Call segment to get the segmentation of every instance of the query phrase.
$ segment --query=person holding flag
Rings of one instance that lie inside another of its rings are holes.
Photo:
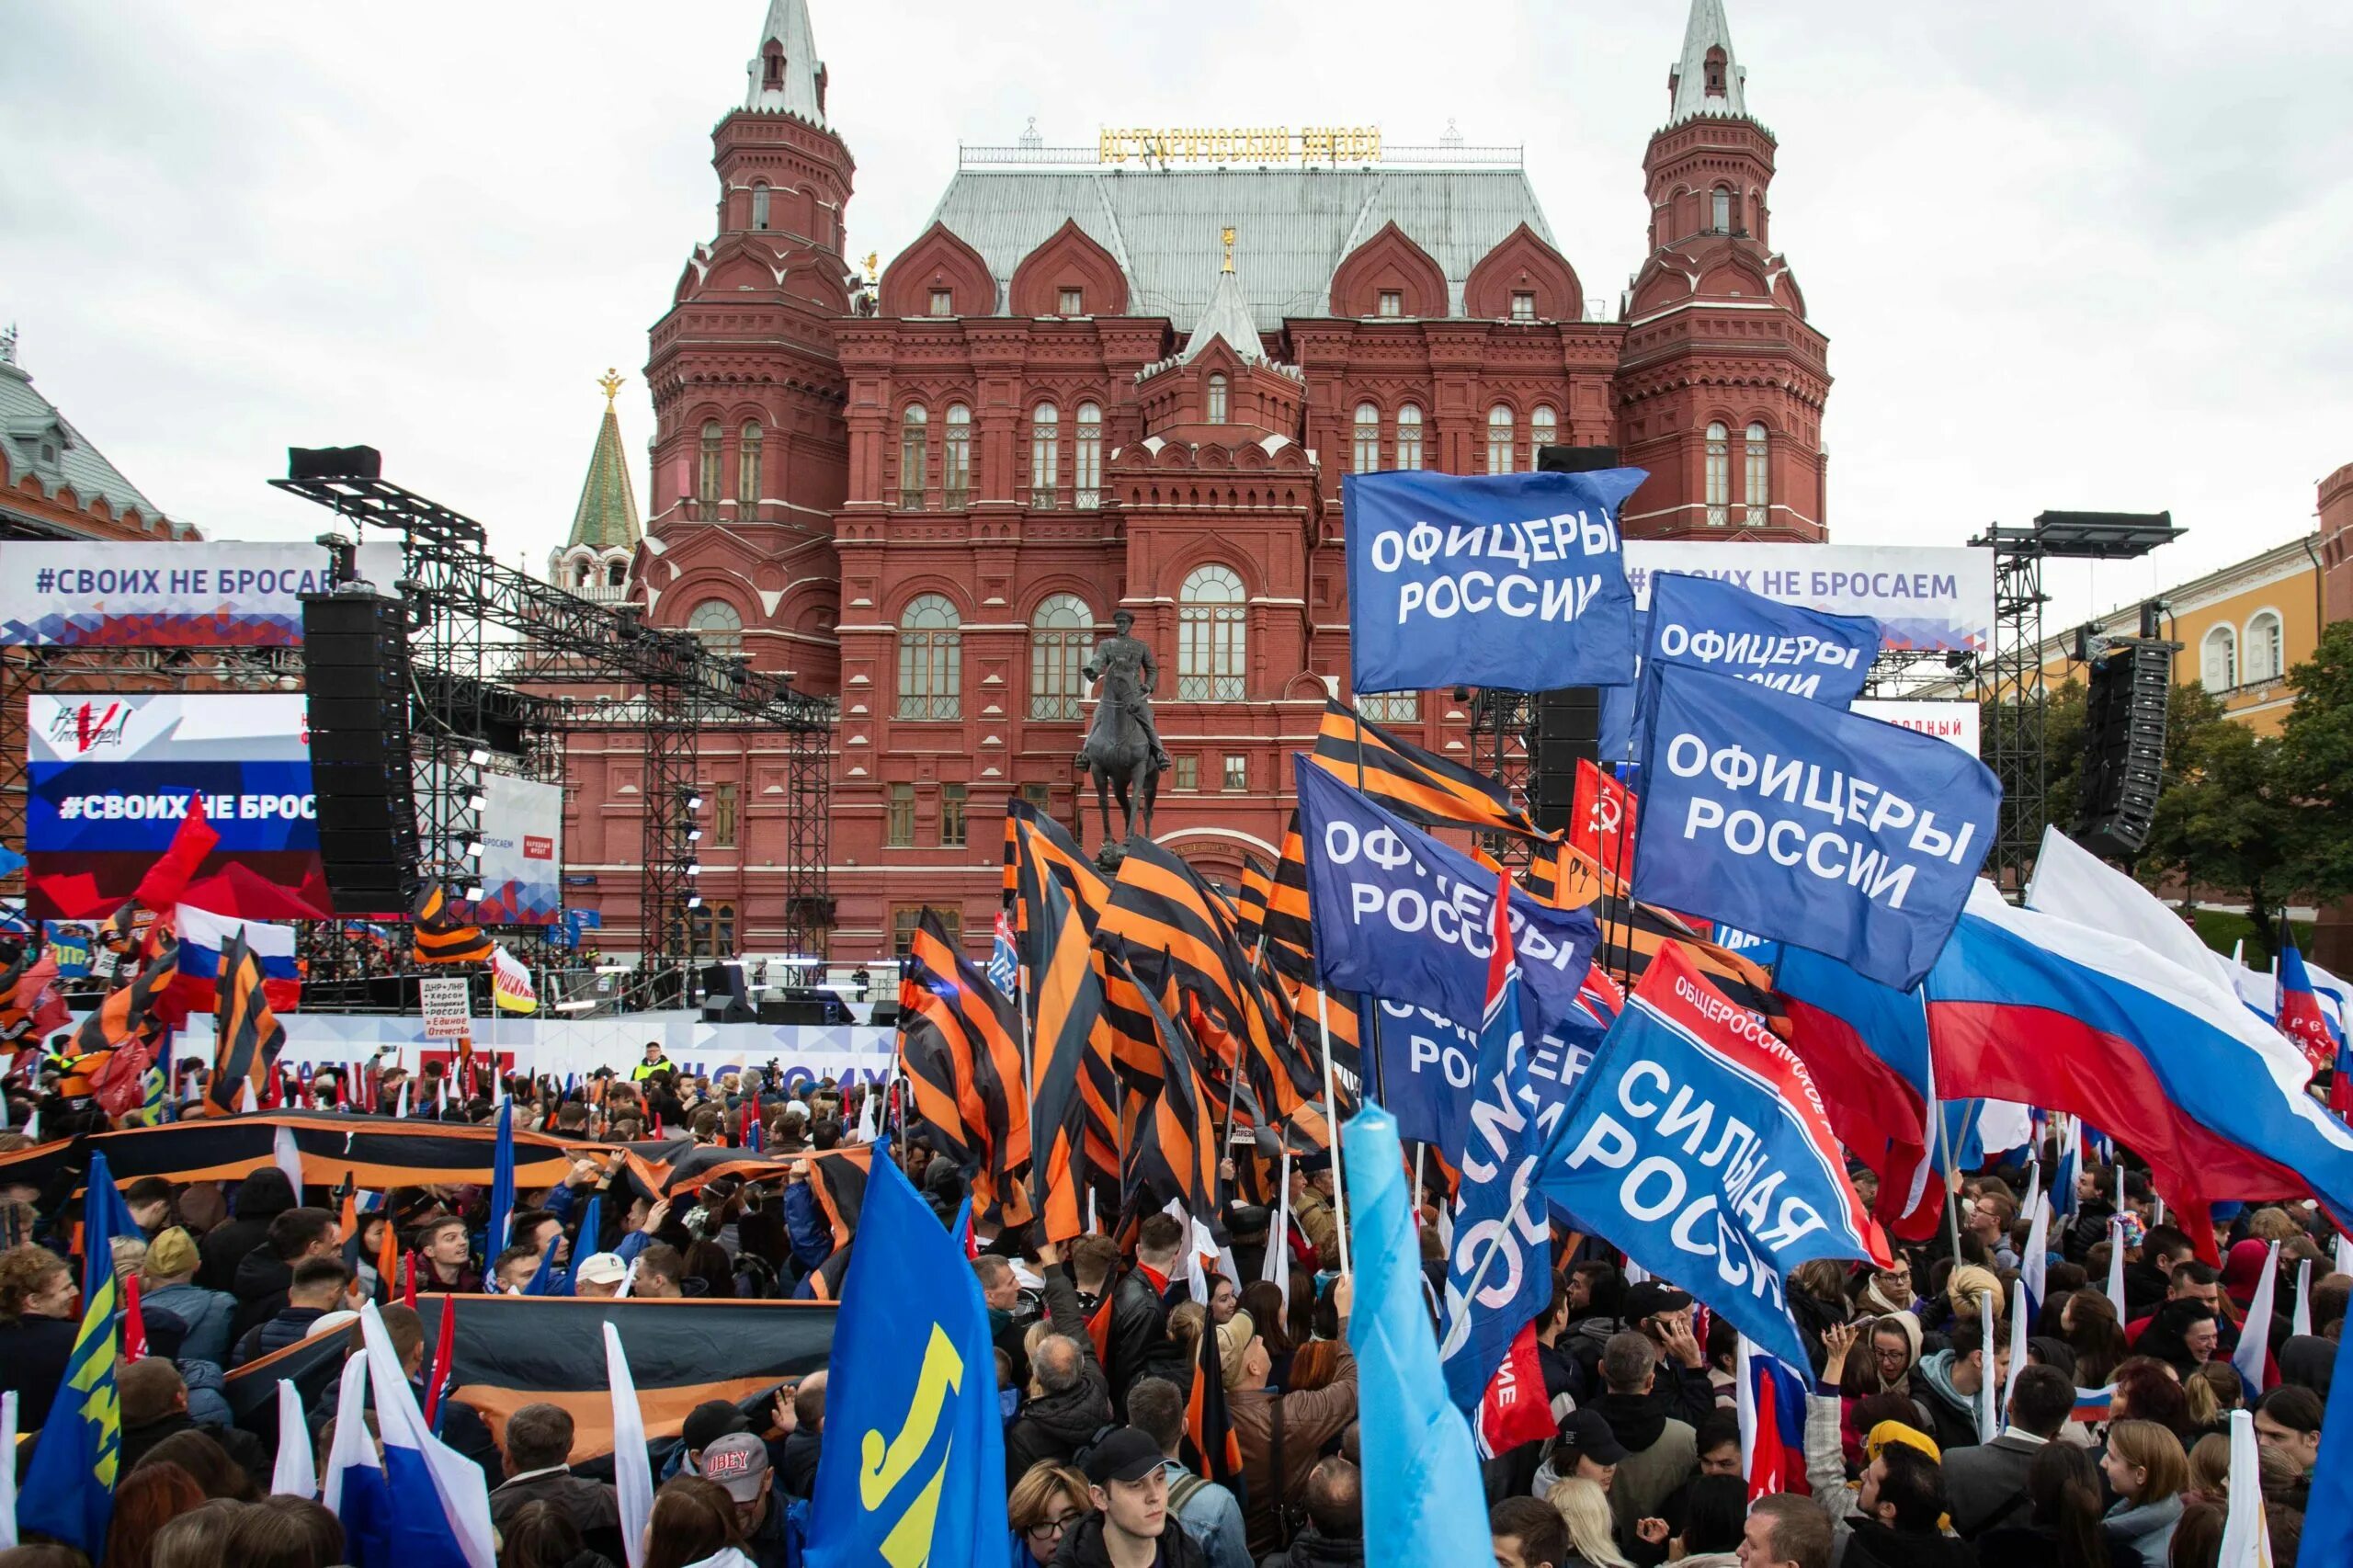
[[[119,1464],[122,1433],[115,1374],[121,1346],[115,1317],[119,1301],[111,1249],[115,1234],[137,1234],[114,1185],[104,1153],[91,1154],[83,1235],[84,1269],[79,1323],[55,1398],[47,1410],[17,1502],[16,1523],[21,1528],[38,1530],[97,1559],[104,1551]]]

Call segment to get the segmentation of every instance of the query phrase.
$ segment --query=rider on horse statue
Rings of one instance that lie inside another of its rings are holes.
[[[1142,728],[1150,746],[1153,772],[1165,771],[1172,764],[1157,737],[1149,699],[1156,683],[1157,666],[1148,644],[1130,634],[1134,619],[1132,613],[1121,608],[1113,613],[1114,634],[1097,644],[1081,673],[1090,681],[1104,682],[1106,699],[1119,700],[1123,712]]]

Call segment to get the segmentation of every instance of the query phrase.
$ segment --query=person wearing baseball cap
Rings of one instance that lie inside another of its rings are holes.
[[[1641,1332],[1655,1349],[1656,1377],[1647,1397],[1656,1415],[1682,1421],[1694,1428],[1715,1409],[1715,1389],[1709,1373],[1704,1348],[1695,1335],[1692,1296],[1657,1279],[1643,1279],[1627,1287],[1621,1316],[1625,1329]]]
[[[789,1568],[794,1558],[789,1546],[783,1508],[777,1506],[772,1494],[774,1478],[765,1440],[751,1431],[737,1431],[714,1438],[700,1451],[700,1474],[727,1492],[735,1510],[738,1549],[759,1568]]]
[[[599,1252],[582,1258],[574,1275],[575,1295],[585,1298],[610,1299],[616,1297],[627,1275],[627,1264],[616,1253]]]
[[[1054,1559],[1056,1568],[1101,1568],[1149,1562],[1155,1568],[1208,1568],[1203,1550],[1183,1530],[1168,1507],[1168,1482],[1161,1446],[1141,1428],[1124,1426],[1110,1432],[1086,1452],[1081,1460],[1094,1510],[1067,1531]]]
[[[1580,1408],[1562,1420],[1551,1455],[1538,1471],[1534,1484],[1534,1494],[1542,1498],[1558,1480],[1572,1478],[1588,1479],[1607,1492],[1611,1488],[1617,1466],[1627,1454],[1598,1411]]]

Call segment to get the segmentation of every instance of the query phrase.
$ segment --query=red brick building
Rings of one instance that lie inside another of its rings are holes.
[[[844,250],[855,162],[826,118],[827,83],[803,0],[771,0],[742,104],[715,129],[716,236],[697,245],[653,339],[647,371],[657,415],[646,539],[632,580],[650,614],[841,699],[831,811],[832,957],[876,957],[927,903],[952,914],[978,947],[996,902],[998,822],[1007,798],[1023,794],[1075,821],[1086,651],[1123,607],[1159,656],[1158,723],[1176,767],[1163,778],[1156,834],[1204,869],[1232,879],[1245,854],[1271,855],[1288,803],[1288,755],[1313,733],[1326,692],[1347,695],[1342,473],[1408,466],[1469,474],[1530,468],[1540,445],[1611,445],[1652,474],[1624,513],[1631,536],[1818,539],[1824,533],[1825,344],[1769,233],[1775,140],[1749,113],[1720,0],[1698,0],[1642,168],[1653,207],[1648,258],[1619,301],[1589,301],[1513,150],[1381,147],[1378,131],[1104,132],[1097,147],[966,150],[926,233],[862,284]],[[705,793],[721,815],[703,853],[704,926],[712,947],[772,951],[780,925],[781,756],[717,733],[704,739]],[[639,838],[631,757],[574,749],[574,866],[624,871]],[[1461,751],[1465,715],[1445,692],[1375,699],[1376,715],[1435,748]],[[618,875],[605,914],[618,949],[635,919]]]

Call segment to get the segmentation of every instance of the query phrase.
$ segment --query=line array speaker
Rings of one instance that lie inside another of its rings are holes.
[[[2079,806],[2074,836],[2098,855],[2129,860],[2140,852],[2150,831],[2161,788],[2174,646],[2167,642],[2137,640],[2116,646],[2093,663],[2088,694]]]
[[[1528,790],[1533,815],[1540,827],[1556,831],[1567,828],[1573,812],[1577,762],[1583,760],[1598,761],[1600,703],[1598,687],[1572,687],[1535,693],[1535,721]]]
[[[409,721],[410,680],[405,605],[396,598],[362,595],[315,595],[303,597],[303,660],[322,861],[334,906],[338,914],[395,913],[407,907],[419,863]]]
[[[1576,446],[1547,445],[1538,448],[1535,466],[1539,472],[1581,472],[1604,471],[1620,466],[1619,448],[1612,446]]]

